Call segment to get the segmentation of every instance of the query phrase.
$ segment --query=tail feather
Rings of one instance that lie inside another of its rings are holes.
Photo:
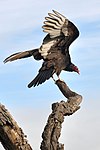
[[[39,60],[43,58],[39,52],[39,50],[38,49],[34,49],[32,50],[21,52],[20,52],[13,54],[6,58],[3,62],[6,63],[10,61],[10,62],[15,60],[29,57],[33,56],[35,58],[33,59]]]
[[[47,70],[43,70],[39,72],[37,76],[28,84],[28,87],[31,88],[32,86],[36,87],[34,86],[38,86],[38,85],[43,83],[50,78],[53,74],[54,69],[52,66],[51,68]]]

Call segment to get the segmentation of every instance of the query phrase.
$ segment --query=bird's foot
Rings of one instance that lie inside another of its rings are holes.
[[[59,75],[57,81],[52,75],[52,78],[55,83],[59,80],[63,82],[65,81],[61,79],[60,79]]]
[[[58,75],[58,80],[62,81],[63,83],[63,81]]]
[[[57,79],[63,82],[65,81],[59,78]]]

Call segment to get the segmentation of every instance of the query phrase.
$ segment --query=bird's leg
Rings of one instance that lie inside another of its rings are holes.
[[[60,79],[59,75],[57,75],[58,79],[55,79],[52,74],[52,78],[54,81],[55,83],[57,80],[64,81]]]
[[[53,79],[55,83],[56,81],[53,76],[52,74],[52,79]]]
[[[58,80],[61,80],[59,76],[59,74],[58,76],[57,74]]]
[[[57,75],[58,79],[58,80],[62,81],[64,80],[60,79],[59,75]]]

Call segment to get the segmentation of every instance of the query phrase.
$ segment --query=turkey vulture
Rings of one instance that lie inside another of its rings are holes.
[[[78,73],[79,75],[79,71],[77,67],[71,61],[70,55],[69,52],[69,47],[74,40],[79,36],[79,31],[75,25],[64,16],[58,12],[54,10],[53,9],[53,13],[48,13],[48,15],[45,19],[43,27],[43,31],[47,33],[46,37],[43,39],[43,43],[42,44],[39,48],[30,50],[29,51],[19,52],[12,55],[8,57],[4,60],[4,64],[5,63],[9,61],[13,61],[19,59],[28,57],[32,56],[35,58],[33,59],[39,60],[43,59],[43,63],[41,68],[39,70],[38,74],[28,85],[29,88],[33,86],[35,87],[35,86],[43,83],[51,77],[53,78],[53,74],[55,73],[58,77],[59,79],[59,76],[62,70],[68,71],[72,72],[73,71]]]

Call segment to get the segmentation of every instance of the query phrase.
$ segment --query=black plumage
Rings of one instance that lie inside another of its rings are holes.
[[[62,15],[58,12],[53,10],[53,13],[48,13],[48,17],[45,17],[45,19],[43,27],[42,27],[44,32],[48,33],[47,34],[43,41],[42,46],[41,44],[40,48],[35,49],[23,52],[16,53],[8,57],[4,60],[4,64],[5,63],[9,61],[13,61],[19,59],[28,57],[32,56],[35,58],[33,59],[39,60],[43,59],[43,63],[41,68],[40,69],[37,76],[30,82],[28,86],[29,88],[41,84],[47,80],[51,77],[53,77],[53,74],[56,73],[59,79],[59,76],[62,70],[69,71],[74,71],[78,73],[79,73],[79,71],[77,67],[71,62],[71,58],[69,52],[69,47],[74,40],[79,36],[79,31],[75,25],[64,16]]]

